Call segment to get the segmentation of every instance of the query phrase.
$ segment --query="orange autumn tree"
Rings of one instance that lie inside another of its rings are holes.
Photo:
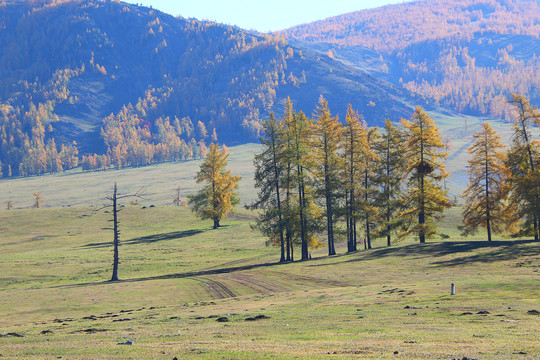
[[[315,116],[315,121],[312,127],[311,149],[312,171],[315,183],[315,188],[318,194],[323,197],[326,208],[328,247],[329,255],[335,255],[335,239],[334,235],[335,213],[338,206],[338,193],[341,189],[340,184],[340,176],[343,165],[342,152],[342,128],[337,116],[332,118],[327,101],[321,95]]]
[[[511,228],[513,223],[504,200],[508,193],[507,178],[509,174],[509,168],[505,165],[506,157],[502,150],[505,147],[500,138],[488,123],[483,123],[481,131],[473,135],[475,140],[468,150],[471,157],[468,162],[469,184],[462,196],[466,199],[466,205],[463,212],[464,224],[461,228],[464,235],[475,233],[479,226],[486,229],[488,242],[492,240],[492,232],[499,233]]]
[[[192,207],[192,211],[196,213],[201,219],[212,219],[214,223],[213,229],[220,227],[220,220],[227,216],[228,214],[240,201],[237,190],[240,176],[233,176],[230,170],[226,170],[227,161],[230,155],[229,151],[225,148],[213,143],[210,147],[208,154],[195,178],[198,183],[205,183],[205,186],[196,194],[189,196],[189,203]]]
[[[513,94],[508,103],[513,105],[515,113],[514,132],[511,145],[507,155],[507,161],[511,174],[509,180],[511,190],[510,201],[518,217],[522,219],[519,235],[524,236],[534,236],[535,240],[540,240],[540,141],[537,137],[535,130],[540,126],[540,111],[535,107],[531,105],[529,100],[525,96]]]
[[[409,220],[410,225],[403,235],[413,233],[418,235],[420,243],[424,243],[427,239],[437,234],[436,221],[445,209],[451,207],[448,197],[447,191],[443,189],[441,182],[450,175],[445,171],[444,161],[447,155],[440,131],[428,114],[420,107],[416,107],[411,121],[403,119],[402,123],[406,129],[407,143],[407,155],[408,193],[406,199],[406,209],[402,214],[405,219]]]

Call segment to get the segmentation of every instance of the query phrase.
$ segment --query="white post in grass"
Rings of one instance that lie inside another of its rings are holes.
[[[453,282],[451,285],[451,295],[455,295],[455,285]]]

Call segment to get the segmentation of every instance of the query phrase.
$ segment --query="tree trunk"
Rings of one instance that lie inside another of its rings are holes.
[[[372,248],[370,238],[370,225],[369,218],[370,217],[366,216],[366,234],[367,248],[370,249]]]
[[[352,252],[356,251],[355,237],[354,230],[355,199],[354,188],[354,142],[353,137],[351,134],[350,153],[350,159],[349,180],[349,184],[350,188],[348,196],[348,205],[347,207],[348,211],[347,215],[348,235],[348,251]]]
[[[349,202],[349,193],[346,189],[345,197],[346,201],[345,205],[346,213],[346,224],[347,244],[347,252],[352,252],[352,235],[351,218],[349,214],[350,207]]]
[[[490,210],[491,205],[490,204],[489,181],[489,177],[488,156],[487,146],[486,144],[485,159],[485,185],[486,207],[486,226],[488,241],[492,241],[491,237]]]
[[[294,261],[292,254],[292,245],[290,224],[291,220],[288,218],[285,225],[286,239],[286,261]],[[286,193],[285,206],[288,212],[290,218],[290,214],[291,184],[291,164],[289,161],[287,164],[287,174]]]
[[[386,220],[387,242],[387,246],[391,246],[390,222],[391,214],[390,202],[391,202],[390,176],[390,134],[387,134],[387,142],[386,165],[386,181],[387,203]]]
[[[421,227],[420,229],[419,238],[420,243],[424,243],[426,242],[424,225],[425,223],[425,214],[423,210],[419,212],[419,223]]]
[[[540,240],[540,233],[539,235],[540,227],[540,209],[538,208],[539,200],[539,196],[538,194],[539,188],[537,184],[536,189],[535,199],[536,207],[535,214],[533,214],[534,228],[534,232],[535,240],[538,241]],[[535,165],[532,152],[531,145],[530,145],[527,131],[524,120],[521,120],[520,123],[522,127],[526,148],[529,156],[529,162],[532,173],[534,173],[535,169]],[[519,102],[521,114],[525,114],[525,110],[522,102]]]
[[[303,180],[303,168],[299,165],[297,169],[299,176],[298,192],[299,200],[300,221],[301,239],[301,260],[308,260],[309,258],[308,247],[306,233],[305,223],[304,219],[305,199]]]
[[[354,251],[357,251],[357,226],[356,221],[353,216],[352,224],[353,222],[353,232],[354,236],[353,245]]]
[[[420,210],[419,215],[419,223],[420,227],[419,236],[420,243],[424,243],[426,242],[425,233],[425,214],[424,183],[424,178],[423,174],[420,174],[421,198]]]
[[[281,204],[280,198],[279,175],[279,171],[277,163],[277,156],[275,146],[273,142],[273,156],[274,166],[275,188],[277,200],[278,214],[279,227],[280,239],[280,262],[285,262],[285,250],[283,224]]]
[[[113,247],[113,269],[112,276],[110,281],[119,281],[118,275],[119,257],[119,239],[118,220],[117,197],[117,185],[116,181],[114,185],[113,196],[113,230],[114,234]]]
[[[214,222],[213,229],[216,229],[220,227],[220,219],[214,219]]]
[[[366,210],[366,235],[367,249],[371,249],[370,228],[369,213],[370,212]],[[365,180],[365,202],[367,208],[369,204],[368,187],[368,164],[366,164],[365,177],[364,182]]]
[[[387,225],[386,223],[387,239],[387,246],[391,246],[391,236],[390,232],[391,230],[390,223],[391,213],[390,204],[391,196],[389,188],[387,188],[388,195],[387,202],[387,208],[386,219]]]
[[[292,250],[291,242],[291,238],[290,233],[287,229],[286,234],[286,261],[293,261],[291,255],[291,248]]]
[[[538,217],[536,215],[534,218],[534,231],[535,241],[539,241],[540,239],[540,221]]]
[[[421,134],[420,135],[420,165],[418,170],[420,178],[420,192],[421,190],[420,201],[419,223],[420,227],[419,238],[420,243],[426,243],[425,232],[425,200],[424,179],[424,175],[426,168],[424,161],[424,148],[423,127],[423,123],[421,119],[419,120]]]
[[[327,220],[328,246],[329,255],[335,255],[333,225],[332,199],[331,195],[330,182],[329,177],[326,173],[325,177],[325,186],[326,198]],[[327,174],[328,168],[326,166],[325,171]]]

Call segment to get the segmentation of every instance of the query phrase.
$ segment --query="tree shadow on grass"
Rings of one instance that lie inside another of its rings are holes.
[[[467,256],[458,257],[453,259],[438,261],[432,263],[432,266],[439,267],[455,266],[476,263],[490,263],[502,261],[514,260],[524,256],[535,256],[540,255],[540,243],[536,242],[537,243],[531,246],[521,246],[527,244],[535,242],[533,241],[508,241],[507,244],[500,245],[496,247],[494,246],[486,246],[486,248],[495,248],[493,251]],[[487,243],[490,245],[493,243]]]
[[[156,280],[179,279],[196,277],[210,275],[233,273],[234,272],[255,269],[260,268],[277,266],[286,264],[287,263],[273,262],[269,262],[265,263],[261,263],[238,266],[205,270],[161,275],[136,278],[124,279],[114,282],[106,281],[65,285],[52,286],[55,288],[66,288],[87,286],[100,285],[119,282],[124,283],[149,281]]]
[[[203,230],[198,229],[196,230],[189,230],[158,234],[135,238],[127,240],[120,240],[120,245],[148,244],[153,243],[161,241],[182,239],[188,237],[200,234],[207,230]],[[107,242],[85,244],[81,247],[88,248],[98,248],[109,247],[113,245],[112,241]]]
[[[417,258],[430,257],[435,258],[462,253],[473,252],[468,257],[467,255],[448,260],[444,260],[432,262],[431,265],[437,267],[454,266],[475,263],[488,263],[516,259],[522,256],[533,256],[540,255],[540,243],[533,244],[535,240],[518,240],[514,241],[465,241],[447,242],[416,244],[404,246],[375,249],[370,251],[364,252],[360,251],[355,254],[361,255],[345,262],[352,262],[365,261],[389,257],[406,257]],[[474,250],[483,250],[486,249],[494,249],[488,252],[478,253]],[[324,264],[311,266],[326,266]]]

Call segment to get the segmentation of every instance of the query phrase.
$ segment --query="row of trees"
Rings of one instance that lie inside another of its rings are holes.
[[[271,242],[280,244],[282,261],[294,260],[293,245],[301,245],[301,259],[309,258],[308,248],[319,246],[317,234],[323,231],[327,234],[329,255],[335,254],[335,240],[341,234],[346,237],[349,251],[356,251],[359,235],[359,228],[363,228],[364,248],[371,248],[372,238],[385,236],[389,245],[393,234],[404,235],[415,232],[422,243],[437,233],[435,221],[439,214],[451,205],[442,182],[448,175],[442,162],[447,156],[440,132],[427,114],[419,106],[410,121],[403,121],[400,128],[386,120],[383,132],[367,127],[360,115],[349,106],[344,125],[331,115],[327,101],[321,97],[314,118],[310,119],[302,112],[296,112],[289,98],[283,118],[278,121],[273,114],[263,125],[263,151],[255,157],[255,180],[259,193],[258,200],[250,207],[261,210],[256,227],[269,236]]]
[[[152,123],[147,120],[147,114],[156,107],[145,103],[146,98],[140,100],[134,108],[131,104],[123,107],[116,115],[112,114],[104,119],[101,134],[107,148],[106,153],[83,156],[81,162],[83,170],[107,169],[111,167],[138,166],[147,165],[157,162],[182,160],[194,158],[202,158],[206,156],[207,150],[206,139],[211,136],[212,141],[217,141],[217,135],[215,127],[210,135],[205,125],[200,120],[194,125],[191,119],[187,117],[180,119],[176,117],[172,120],[168,117],[163,118],[159,117]]]
[[[57,116],[52,113],[52,102],[40,103],[36,107],[31,101],[28,107],[13,107],[0,103],[0,177],[22,176],[67,170],[78,166],[78,151],[76,143],[57,145],[53,136],[53,128],[51,124],[58,122]]]
[[[464,219],[463,229],[465,234],[474,233],[480,226],[487,230],[487,239],[491,241],[491,233],[509,232],[521,236],[534,236],[535,240],[540,240],[540,141],[533,137],[532,127],[540,125],[540,114],[523,95],[513,95],[508,102],[514,106],[516,113],[513,138],[510,148],[506,151],[498,136],[488,123],[484,123],[480,132],[474,135],[475,141],[469,149],[470,157],[468,171],[470,181],[466,190],[463,195],[466,200],[466,205],[463,213]]]
[[[443,182],[449,175],[444,166],[447,152],[439,130],[427,113],[418,106],[410,120],[402,120],[399,126],[387,120],[383,129],[367,127],[361,116],[349,106],[344,124],[330,114],[327,101],[322,97],[312,120],[302,112],[296,112],[289,98],[283,117],[278,120],[273,113],[263,124],[262,152],[255,156],[255,184],[259,190],[258,199],[250,208],[261,210],[255,226],[269,237],[271,243],[280,245],[282,261],[294,260],[293,245],[300,245],[302,259],[309,258],[309,247],[319,247],[318,234],[326,233],[329,255],[335,254],[335,242],[338,237],[346,238],[349,252],[356,251],[361,229],[365,249],[371,247],[371,239],[385,237],[390,247],[393,237],[401,238],[414,233],[422,243],[438,234],[436,224],[445,209],[452,207]],[[491,230],[515,232],[520,225],[519,235],[534,235],[538,240],[539,218],[539,142],[532,139],[531,127],[540,117],[537,112],[523,96],[513,95],[511,102],[518,111],[513,142],[507,155],[500,151],[502,144],[489,124],[482,124],[482,132],[475,134],[475,141],[469,151],[472,155],[469,166],[470,183],[464,194],[467,203],[464,212],[464,234],[475,232],[479,226],[486,228],[491,241]]]

